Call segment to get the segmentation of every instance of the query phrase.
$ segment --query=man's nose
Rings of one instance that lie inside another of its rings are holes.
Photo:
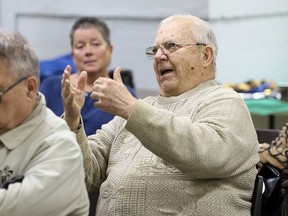
[[[164,58],[162,57],[167,58],[167,53],[166,55],[165,50],[162,46],[158,46],[160,47],[158,48],[156,53],[154,57],[154,58],[156,61],[162,59]]]

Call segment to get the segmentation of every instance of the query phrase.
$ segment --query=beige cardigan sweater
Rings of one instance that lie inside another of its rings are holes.
[[[101,185],[100,194],[97,206],[97,215],[143,215],[147,216],[170,215],[225,216],[225,215],[240,216],[250,215],[251,199],[255,178],[257,171],[255,166],[259,160],[257,151],[258,145],[256,134],[250,115],[245,103],[237,93],[232,90],[218,85],[215,81],[211,80],[177,97],[149,97],[143,100],[139,100],[131,115],[127,121],[119,117],[115,117],[111,122],[105,125],[96,134],[86,138],[82,127],[76,132],[84,157],[84,164],[86,175],[86,186],[90,190]]]

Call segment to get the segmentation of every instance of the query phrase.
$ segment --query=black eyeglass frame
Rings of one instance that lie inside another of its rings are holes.
[[[16,81],[16,82],[9,86],[4,89],[5,90],[0,91],[0,104],[2,100],[2,96],[18,85],[20,83],[28,78],[30,76],[26,76],[21,78],[17,80]]]

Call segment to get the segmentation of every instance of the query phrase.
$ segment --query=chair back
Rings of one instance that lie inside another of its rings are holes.
[[[261,143],[270,143],[279,135],[280,131],[281,130],[273,129],[268,129],[260,128],[256,128],[257,138],[258,136],[258,142]]]
[[[254,189],[251,202],[252,203],[251,212],[251,216],[261,216],[262,201],[263,187],[263,177],[259,175],[256,176],[256,177]]]
[[[264,188],[265,190],[262,195],[262,201],[261,212],[262,210],[261,216],[280,216],[281,214],[281,205],[283,201],[283,197],[281,189],[281,184],[283,180],[282,172],[277,168],[273,166],[265,163],[258,174],[258,176],[262,176],[264,184]],[[276,129],[270,129],[256,128],[256,131],[259,143],[267,143],[269,144],[276,139],[279,135],[281,131]]]

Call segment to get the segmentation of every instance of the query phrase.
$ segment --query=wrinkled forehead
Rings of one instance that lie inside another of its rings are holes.
[[[166,41],[172,41],[184,43],[190,42],[194,42],[193,41],[192,33],[194,24],[191,20],[183,19],[177,19],[175,20],[167,21],[160,26],[156,34],[155,40],[154,43],[156,44],[160,44]]]

